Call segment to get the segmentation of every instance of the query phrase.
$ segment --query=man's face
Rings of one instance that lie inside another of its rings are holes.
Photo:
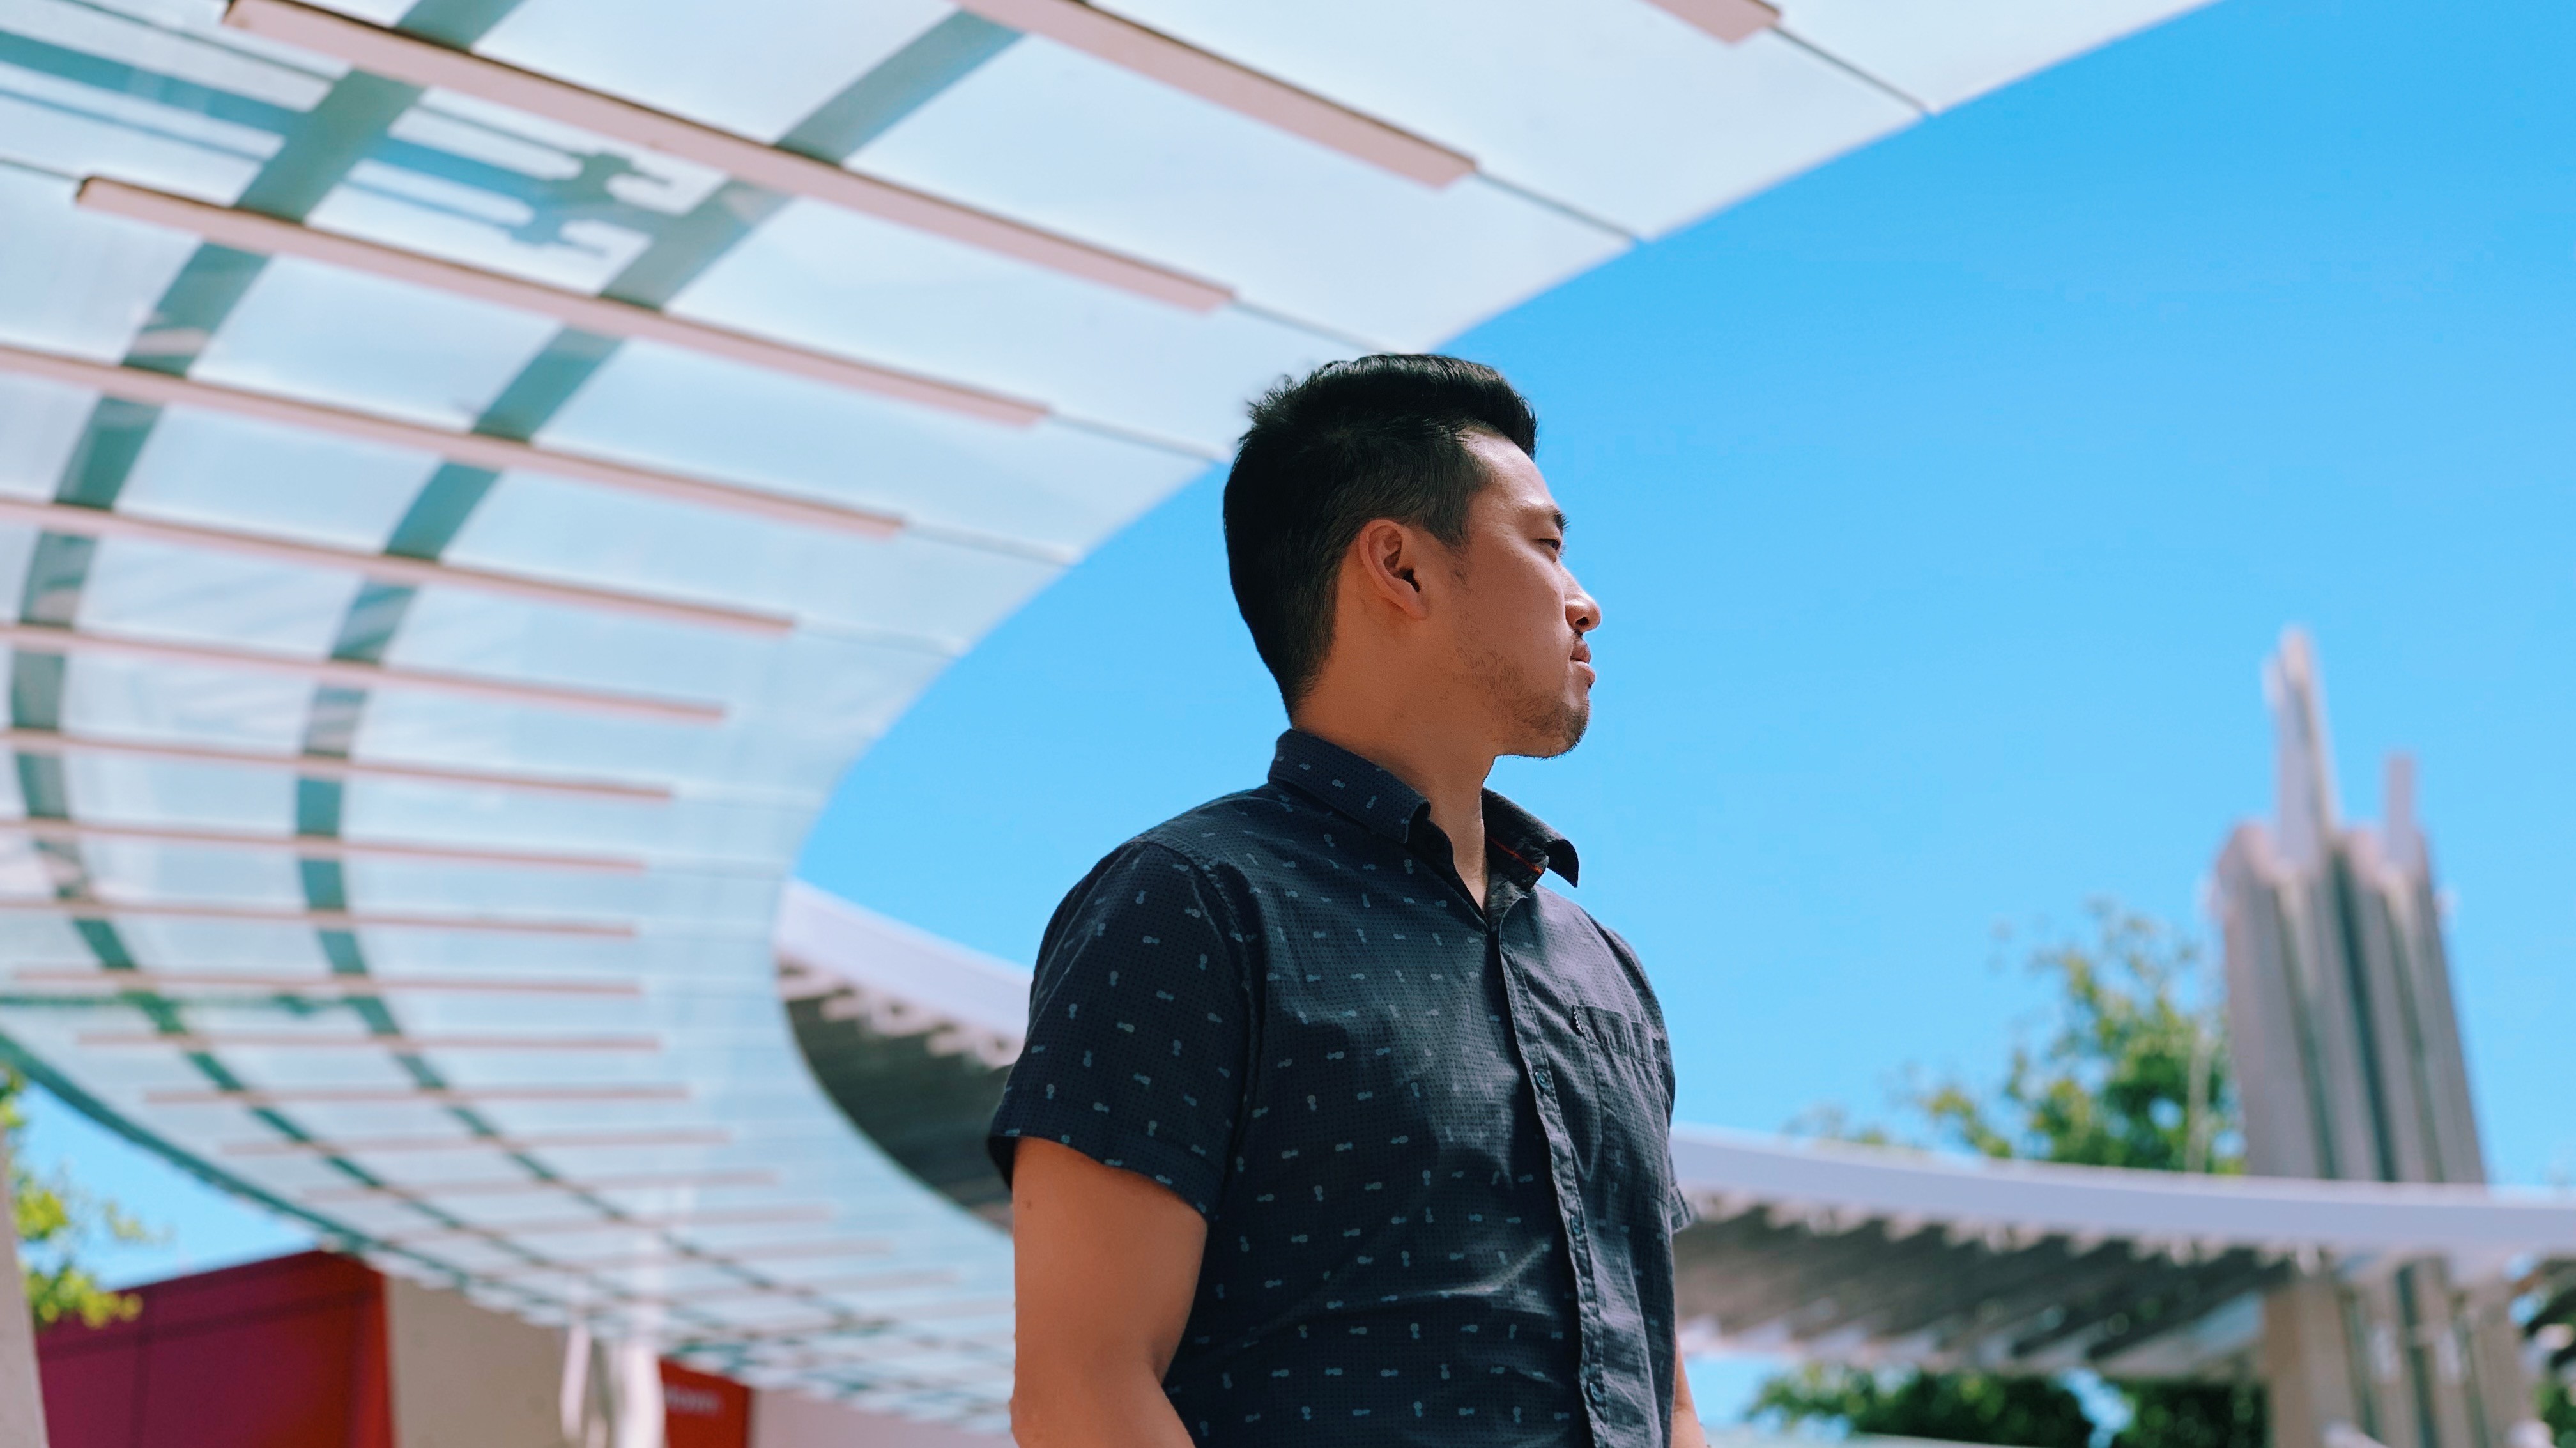
[[[1503,754],[1550,757],[1573,749],[1588,725],[1594,671],[1584,635],[1600,623],[1600,609],[1564,564],[1565,520],[1535,463],[1511,442],[1478,430],[1464,440],[1487,471],[1488,481],[1471,503],[1466,541],[1457,551],[1461,607],[1451,626],[1469,680],[1487,696]]]

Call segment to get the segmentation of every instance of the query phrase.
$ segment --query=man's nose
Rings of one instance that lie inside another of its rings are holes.
[[[1602,610],[1597,601],[1577,583],[1566,603],[1568,623],[1580,635],[1598,628],[1602,621]]]

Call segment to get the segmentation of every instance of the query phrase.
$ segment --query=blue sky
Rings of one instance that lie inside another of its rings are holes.
[[[2576,120],[2552,97],[2576,52],[2576,21],[2543,5],[2500,6],[2460,29],[2399,4],[2229,0],[1838,162],[1476,329],[1451,348],[1505,368],[1539,406],[1542,466],[1574,518],[1570,558],[1606,608],[1593,735],[1563,761],[1507,763],[1500,782],[1583,846],[1586,904],[1640,946],[1674,1025],[1685,1117],[1764,1129],[1821,1100],[1875,1110],[1902,1064],[1992,1073],[2041,998],[2018,971],[1995,969],[1995,926],[2074,925],[2102,894],[2197,930],[2202,881],[2229,826],[2269,809],[2271,744],[2257,670],[2285,623],[2308,625],[2322,653],[2348,813],[2375,816],[2384,753],[2415,750],[2438,865],[2458,900],[2452,939],[2493,1162],[2510,1181],[2576,1170],[2576,1135],[2552,1084],[2576,1031],[2576,829],[2576,670],[2576,360]],[[965,659],[852,774],[807,849],[804,874],[868,904],[1024,964],[1060,892],[1127,833],[1259,775],[1281,715],[1225,593],[1212,476],[1115,541]]]
[[[1506,765],[1499,782],[1583,845],[1586,904],[1641,947],[1673,1023],[1685,1118],[1767,1129],[1824,1100],[1876,1113],[1901,1066],[1991,1074],[2043,1002],[2031,981],[1994,963],[1996,926],[2071,925],[2102,894],[2198,930],[2201,882],[2228,827],[2269,807],[2270,739],[2256,672],[2285,623],[2308,625],[2321,650],[2348,814],[2376,817],[2382,755],[2414,750],[2438,867],[2456,898],[2451,943],[2490,1161],[2504,1181],[2576,1176],[2576,1125],[2560,1104],[2576,1018],[2576,768],[2576,351],[2576,116],[2562,102],[2576,59],[2576,10],[2517,0],[2450,22],[2395,0],[2227,0],[2172,25],[2015,86],[1776,190],[1478,328],[1451,348],[1505,368],[1542,413],[1541,464],[1575,520],[1572,560],[1607,608],[1593,736],[1567,760]],[[1212,478],[1138,523],[967,656],[851,774],[805,855],[808,878],[919,925],[1024,964],[1060,892],[1127,833],[1257,776],[1281,718],[1224,590]],[[141,1277],[289,1242],[278,1230],[167,1179],[59,1112],[42,1112],[32,1157],[63,1158],[177,1230],[171,1247],[117,1259]]]

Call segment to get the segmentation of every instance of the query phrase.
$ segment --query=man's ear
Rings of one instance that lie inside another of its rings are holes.
[[[1388,519],[1376,519],[1364,525],[1353,543],[1346,565],[1356,569],[1363,591],[1375,600],[1415,619],[1426,617],[1429,611],[1421,580],[1422,571],[1429,561],[1425,554],[1427,540],[1407,526]]]

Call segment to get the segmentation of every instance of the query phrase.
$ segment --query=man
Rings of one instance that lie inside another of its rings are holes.
[[[1258,402],[1225,491],[1226,540],[1236,600],[1291,717],[1266,784],[1193,810],[1121,846],[1070,893],[1044,936],[1026,1046],[997,1112],[990,1145],[1013,1190],[1018,1318],[1014,1429],[1023,1445],[1513,1444],[1645,1448],[1702,1443],[1676,1357],[1671,1234],[1685,1219],[1667,1156],[1673,1078],[1658,1007],[1632,952],[1539,878],[1578,870],[1573,846],[1483,785],[1498,755],[1561,755],[1586,729],[1598,607],[1564,566],[1564,520],[1534,462],[1535,417],[1492,369],[1442,356],[1379,356],[1330,365]]]

